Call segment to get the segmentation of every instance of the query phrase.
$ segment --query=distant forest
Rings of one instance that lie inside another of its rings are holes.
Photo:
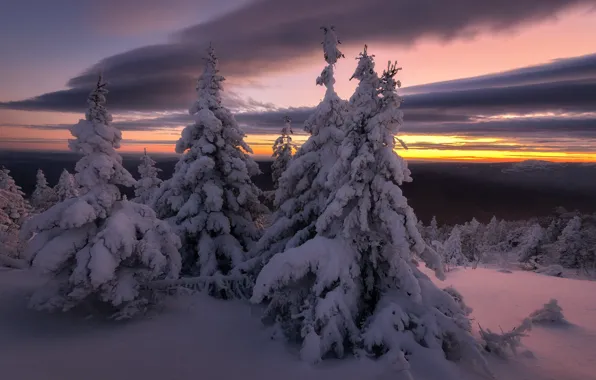
[[[487,223],[493,215],[500,219],[517,220],[550,215],[559,206],[571,211],[578,210],[584,213],[596,213],[596,170],[593,166],[568,165],[556,171],[542,171],[535,173],[502,171],[512,164],[460,163],[428,163],[410,162],[409,167],[412,172],[413,182],[404,184],[403,191],[420,220],[427,224],[434,215],[441,224],[462,224],[474,217],[481,222]],[[73,174],[77,156],[71,153],[6,152],[0,152],[0,164],[9,168],[15,180],[27,195],[34,190],[37,169],[42,168],[51,186],[55,185],[64,167]],[[171,177],[178,157],[153,155],[157,163],[157,167],[161,169],[160,178],[165,179]],[[253,180],[263,190],[270,190],[272,186],[270,161],[259,161],[262,173]],[[125,168],[137,177],[138,155],[123,154]],[[133,188],[121,190],[129,197],[133,197]]]

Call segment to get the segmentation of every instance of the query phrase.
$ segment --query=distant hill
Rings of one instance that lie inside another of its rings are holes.
[[[403,185],[403,191],[419,218],[428,223],[434,214],[441,223],[462,223],[474,217],[485,222],[495,215],[500,218],[511,219],[525,219],[535,216],[549,215],[558,205],[570,210],[577,209],[585,213],[596,212],[596,165],[562,164],[548,165],[548,170],[528,170],[529,167],[537,167],[536,163],[517,164],[505,163],[427,163],[413,162],[409,164],[414,181]],[[35,184],[35,175],[38,168],[43,169],[51,185],[55,184],[63,168],[73,172],[78,156],[72,153],[0,152],[0,164],[9,168],[16,181],[28,195],[33,191]],[[163,170],[160,178],[169,178],[179,157],[153,155],[158,167]],[[262,161],[259,165],[263,173],[253,179],[262,190],[271,190],[271,162]],[[138,155],[123,154],[123,164],[133,175],[137,177]],[[133,189],[125,189],[125,194],[132,197]]]

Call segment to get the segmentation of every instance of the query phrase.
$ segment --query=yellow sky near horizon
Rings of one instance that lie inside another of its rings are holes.
[[[521,144],[517,141],[501,137],[477,137],[448,135],[404,134],[399,136],[410,148],[406,150],[400,147],[395,151],[402,157],[412,160],[447,161],[511,162],[535,159],[562,162],[596,162],[596,152],[580,151],[574,151],[570,152],[541,150],[540,146],[536,146],[532,151],[510,149]],[[68,151],[67,141],[71,136],[68,130],[34,130],[24,127],[15,127],[19,132],[15,135],[22,135],[23,129],[27,129],[30,137],[26,139],[21,139],[8,137],[0,138],[0,148],[8,150],[61,151]],[[159,131],[123,132],[123,139],[122,146],[119,151],[123,153],[141,153],[145,148],[152,154],[175,154],[175,143],[179,132],[174,134],[172,129]],[[277,135],[271,134],[248,134],[245,141],[250,145],[256,158],[269,158],[272,153],[272,144]],[[300,145],[308,137],[304,134],[294,135],[294,141]],[[469,149],[465,146],[473,146],[478,144],[489,145],[492,149]],[[425,148],[417,148],[417,144],[424,144]],[[439,149],[433,148],[433,144],[442,147]]]

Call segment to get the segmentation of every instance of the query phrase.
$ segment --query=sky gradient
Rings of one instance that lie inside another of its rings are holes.
[[[298,143],[308,137],[299,127],[323,95],[324,89],[314,83],[325,64],[321,52],[322,25],[335,24],[345,56],[336,66],[337,90],[341,97],[349,98],[357,83],[348,80],[356,66],[355,58],[365,42],[375,56],[379,73],[391,59],[399,61],[405,123],[401,137],[410,148],[398,152],[409,159],[507,161],[531,159],[596,162],[596,0],[504,0],[497,2],[479,2],[475,0],[422,1],[394,0],[304,0],[297,2],[290,0],[106,0],[99,2],[67,0],[25,0],[4,6],[0,16],[0,149],[67,150],[68,128],[83,116],[86,98],[100,70],[109,82],[108,108],[114,115],[114,121],[124,132],[123,152],[141,152],[145,146],[152,153],[172,153],[181,129],[193,119],[186,112],[193,100],[196,78],[201,73],[203,52],[210,41],[220,56],[221,72],[226,77],[225,100],[248,135],[247,140],[258,157],[268,157],[285,115],[291,115]]]

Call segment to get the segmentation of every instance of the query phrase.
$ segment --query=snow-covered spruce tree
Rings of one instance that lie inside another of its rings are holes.
[[[150,201],[154,193],[162,182],[163,181],[157,177],[161,169],[155,167],[156,162],[147,154],[147,150],[144,148],[144,153],[141,157],[141,162],[138,167],[140,178],[135,185],[135,197],[134,201],[143,204],[150,204]]]
[[[27,246],[26,255],[35,269],[51,275],[50,283],[33,295],[31,303],[32,308],[52,310],[67,310],[84,302],[89,305],[97,303],[104,305],[121,317],[129,316],[143,309],[151,299],[151,293],[143,289],[143,284],[156,279],[177,277],[180,267],[179,240],[167,223],[157,219],[154,212],[147,206],[122,200],[117,185],[132,186],[135,182],[131,175],[122,165],[122,159],[116,150],[120,146],[121,132],[111,125],[111,116],[105,108],[106,85],[100,77],[96,87],[89,96],[86,117],[71,128],[71,134],[76,138],[68,141],[72,151],[85,155],[76,164],[76,181],[83,187],[83,195],[67,199],[28,220],[23,227],[22,234],[36,233]]]
[[[338,157],[338,148],[344,136],[342,130],[347,110],[346,102],[340,98],[335,91],[334,65],[343,55],[338,47],[340,43],[333,27],[324,27],[323,53],[327,65],[316,79],[316,84],[326,88],[324,98],[305,122],[304,129],[311,135],[297,151],[286,170],[280,178],[274,201],[275,212],[272,216],[270,225],[251,253],[252,260],[243,265],[253,278],[272,256],[290,248],[299,246],[316,235],[316,221],[323,211],[330,193],[326,185],[328,172]]]
[[[31,197],[31,204],[37,212],[42,212],[44,211],[56,203],[57,197],[55,192],[52,187],[49,186],[46,178],[44,172],[39,168],[36,175],[36,186],[34,191]]]
[[[482,245],[484,249],[496,246],[500,242],[502,237],[501,234],[499,221],[497,220],[496,216],[493,216],[490,221],[487,225],[484,231],[482,239]]]
[[[69,173],[65,168],[61,174],[59,178],[58,182],[54,188],[54,191],[57,197],[57,202],[61,202],[67,199],[73,198],[79,196],[78,188],[73,175]]]
[[[281,135],[276,139],[273,145],[273,155],[274,160],[272,166],[272,177],[274,189],[278,188],[279,179],[287,167],[297,147],[295,143],[292,142],[291,134],[293,134],[291,126],[291,120],[287,115],[284,119],[285,124],[281,131]]]
[[[20,228],[22,224],[27,218],[31,211],[31,207],[25,198],[20,186],[16,185],[15,181],[10,174],[10,170],[4,167],[0,168],[0,190],[5,190],[5,199],[10,200],[4,203],[3,210],[13,223]]]
[[[519,244],[515,247],[515,251],[520,262],[536,261],[541,263],[546,262],[544,258],[538,256],[538,249],[544,237],[544,229],[537,223],[533,223],[525,229],[524,233],[521,238]]]
[[[472,220],[459,227],[460,231],[460,236],[462,251],[468,261],[477,263],[480,259],[482,252],[481,246],[484,229],[482,225],[474,218]]]
[[[0,256],[4,255],[11,257],[17,257],[19,248],[19,232],[21,215],[14,205],[19,203],[19,197],[21,196],[16,193],[10,192],[4,189],[0,189]],[[3,265],[2,257],[0,257],[0,266]]]
[[[391,63],[380,79],[374,71],[373,57],[369,56],[366,49],[361,55],[354,75],[360,82],[350,101],[352,107],[339,159],[330,172],[327,183],[333,190],[326,207],[316,224],[317,236],[298,246],[275,255],[262,270],[254,287],[253,302],[270,300],[267,313],[290,339],[302,341],[302,358],[314,363],[330,353],[341,357],[347,349],[354,348],[378,357],[384,355],[401,370],[407,370],[410,356],[426,360],[437,366],[449,358],[463,358],[478,362],[488,371],[486,364],[470,331],[470,320],[453,297],[439,288],[412,263],[412,255],[418,255],[439,276],[443,276],[440,257],[425,244],[416,227],[417,220],[399,186],[411,177],[405,161],[395,153],[396,135],[402,123],[401,100],[396,91],[398,84],[394,77],[399,69]]]
[[[449,270],[455,267],[460,266],[467,266],[469,261],[467,257],[463,253],[461,233],[461,226],[456,225],[452,230],[447,240],[443,243],[441,251],[446,269]]]
[[[426,235],[429,242],[436,241],[440,241],[440,232],[439,230],[437,221],[436,216],[433,216],[428,227],[427,226],[427,231]]]
[[[222,83],[225,79],[217,68],[218,61],[213,48],[209,46],[205,69],[198,81],[197,88],[198,99],[190,109],[190,114],[195,115],[195,123],[186,127],[176,145],[176,152],[184,154],[177,164],[172,178],[164,182],[155,193],[154,207],[160,217],[169,219],[176,227],[182,242],[183,270],[186,274],[203,276],[224,275],[246,258],[246,252],[259,237],[260,231],[255,220],[267,210],[259,201],[260,191],[250,178],[260,172],[257,163],[247,154],[253,152],[244,139],[244,134],[230,111],[222,105]],[[211,288],[209,292],[223,296],[222,289]]]
[[[574,268],[578,267],[578,260],[579,254],[582,249],[581,228],[582,222],[580,216],[574,216],[563,229],[557,240],[552,246],[554,256],[558,258],[559,263],[563,266],[569,268]]]

